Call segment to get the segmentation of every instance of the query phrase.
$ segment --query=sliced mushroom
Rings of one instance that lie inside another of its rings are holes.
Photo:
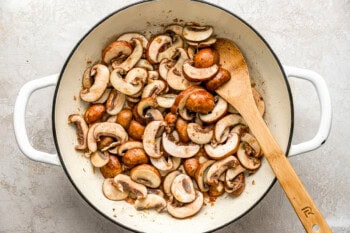
[[[228,169],[225,174],[225,188],[226,192],[230,193],[234,191],[240,187],[237,187],[237,182],[236,184],[235,179],[237,176],[247,170],[244,167],[239,164],[239,165],[236,166]]]
[[[170,139],[170,137],[164,131],[162,138],[162,144],[165,151],[169,154],[175,157],[184,158],[188,158],[193,156],[199,151],[200,147],[199,145],[192,143],[187,144],[185,145],[177,144],[177,142]],[[172,131],[175,132],[177,131]]]
[[[156,80],[158,80],[160,75],[159,76],[159,72],[155,70],[150,70],[149,72],[148,70],[148,74],[147,83],[149,84]]]
[[[158,60],[159,50],[168,44],[169,44],[172,42],[172,38],[170,36],[166,35],[159,35],[155,37],[149,42],[148,50],[147,48],[146,54],[147,60],[151,62],[152,64],[156,64],[160,62],[160,60]]]
[[[158,72],[161,78],[165,80],[167,79],[167,76],[169,69],[175,65],[174,61],[173,61],[169,59],[162,59],[160,62],[158,69]]]
[[[84,154],[86,157],[90,157],[91,153],[95,152],[98,148],[97,147],[97,143],[94,137],[94,131],[97,126],[101,124],[102,123],[94,123],[94,124],[90,126],[88,130],[87,139],[86,139],[89,152]]]
[[[114,184],[118,189],[119,190],[123,192],[127,190],[132,193],[138,198],[136,199],[142,199],[147,197],[147,189],[145,185],[137,183],[130,178],[130,176],[123,174],[118,174],[118,175],[114,177],[113,182]]]
[[[96,104],[102,104],[106,102],[112,89],[113,88],[109,88],[107,87],[102,96],[97,100],[91,103]]]
[[[174,115],[175,114],[179,113],[183,119],[188,120],[192,120],[193,116],[194,115],[189,114],[187,110],[186,105],[187,100],[189,97],[191,95],[198,91],[204,90],[202,87],[198,86],[192,86],[187,89],[183,91],[178,94],[172,107],[171,106],[171,111]]]
[[[148,45],[148,39],[147,41],[146,37],[139,33],[133,32],[128,32],[130,33],[126,33],[120,36],[117,40],[118,41],[125,41],[132,42],[132,39],[136,39],[140,40],[143,48],[146,49],[147,49]]]
[[[93,66],[91,70],[90,75],[94,77],[94,81],[91,87],[87,88],[84,88],[80,93],[80,98],[83,100],[87,102],[93,102],[98,100],[103,94],[106,89],[109,82],[110,76],[109,78],[110,74],[109,69],[105,66],[101,64],[98,64]]]
[[[164,121],[151,121],[145,128],[143,139],[143,145],[144,149],[149,156],[153,158],[160,158],[162,155],[160,149],[160,144],[161,138],[156,138],[156,137],[159,132],[166,124]]]
[[[198,168],[195,173],[195,176],[194,176],[199,189],[203,192],[207,192],[209,189],[209,187],[207,183],[206,184],[207,174],[208,170],[210,167],[215,161],[216,160],[208,160],[200,164]]]
[[[213,33],[213,27],[209,26],[200,26],[192,25],[188,25],[184,27],[183,31],[183,35],[186,40],[193,41],[197,42],[207,40]]]
[[[259,111],[261,116],[263,116],[265,112],[265,103],[262,97],[258,91],[253,86],[252,91],[252,92],[254,99],[255,103]]]
[[[103,50],[102,55],[102,59],[104,63],[109,64],[114,60],[115,60],[121,57],[122,56],[129,56],[132,52],[133,49],[131,44],[129,42],[125,41],[115,41],[110,44]]]
[[[145,98],[144,98],[138,103],[137,108],[137,113],[141,118],[146,119],[146,115],[147,111],[148,110],[152,108],[157,108],[158,106],[155,98],[149,97]]]
[[[167,85],[165,81],[161,80],[155,80],[145,86],[143,89],[141,98],[153,97],[154,98],[158,95],[162,93],[166,90]]]
[[[183,44],[183,39],[178,35],[174,35],[172,41],[171,46],[167,48],[167,49],[163,51],[158,54],[157,61],[159,62],[163,59],[171,59],[174,55],[176,52],[177,48],[182,48],[184,43]]]
[[[230,182],[232,187],[228,188],[229,187],[225,187],[225,191],[228,193],[235,195],[238,195],[242,193],[245,187],[245,176],[243,172],[239,174]]]
[[[163,181],[163,189],[165,193],[167,196],[171,196],[172,195],[171,192],[171,186],[176,176],[180,175],[181,173],[180,171],[176,170],[174,171],[170,172],[172,173],[167,174]]]
[[[219,66],[216,64],[214,64],[208,67],[204,68],[199,68],[192,66],[191,61],[189,60],[185,62],[184,63],[182,67],[183,67],[183,73],[186,79],[193,82],[197,82],[206,81],[210,79],[216,75],[219,70]]]
[[[99,167],[98,168],[105,166],[109,161],[109,157],[110,158],[108,151],[102,152],[98,150],[94,152],[93,152],[90,157],[91,164],[95,167]]]
[[[187,41],[187,43],[191,46],[192,46],[196,48],[202,48],[209,47],[216,43],[216,37],[210,37],[207,39],[199,42]]]
[[[195,191],[194,186],[192,180],[188,175],[184,174],[179,174],[179,175],[175,177],[172,183],[171,188],[171,192],[173,196],[174,196],[176,200],[182,203],[189,203],[195,200]]]
[[[237,134],[241,137],[245,134],[249,132],[249,127],[246,125],[241,124],[234,126],[230,132],[236,133]]]
[[[215,91],[217,89],[221,86],[228,82],[231,78],[231,76],[228,70],[225,69],[220,67],[218,72],[214,77],[207,81],[205,85],[207,90],[211,91]]]
[[[220,160],[219,160],[212,164],[208,170],[207,175],[207,182],[209,185],[218,184],[218,180],[221,175],[229,168],[237,166],[239,163],[237,158],[233,156],[229,156],[225,158]]]
[[[162,171],[170,171],[172,169],[173,165],[172,157],[169,156],[167,160],[164,155],[159,158],[154,158],[150,157],[151,164],[157,168],[158,169]]]
[[[197,123],[189,123],[187,129],[187,133],[192,142],[199,144],[206,144],[210,142],[213,136],[213,128],[209,126],[205,127],[203,127]]]
[[[163,170],[159,169],[159,171],[162,177],[166,176],[169,173],[175,170],[179,169],[179,168],[181,164],[182,159],[177,157],[170,156],[168,154],[168,159],[169,161],[169,157],[170,157],[172,165],[172,167],[171,168],[167,170]]]
[[[125,95],[113,89],[112,91],[111,91],[106,103],[106,112],[111,115],[115,115],[119,113],[122,109],[124,105],[125,101]]]
[[[134,45],[134,47],[131,54],[130,54],[126,60],[121,63],[117,62],[113,62],[111,66],[115,69],[121,69],[125,71],[128,71],[134,67],[141,58],[143,53],[143,48],[141,43],[140,40],[134,38],[132,41]]]
[[[92,66],[90,66],[86,68],[83,74],[82,79],[82,85],[83,89],[87,89],[91,87],[93,84],[93,77],[91,77],[91,72]]]
[[[260,158],[262,155],[260,146],[257,140],[252,134],[246,133],[241,135],[241,141],[246,142],[247,142],[252,149],[251,153],[250,151],[250,156],[257,157],[255,158]]]
[[[164,121],[164,118],[161,112],[159,111],[161,110],[155,109],[151,109],[147,110],[147,111],[145,115],[146,122],[148,123],[152,121]]]
[[[128,72],[129,77],[129,83],[126,78],[124,79],[121,74],[122,70],[118,69],[113,70],[110,76],[110,81],[113,87],[120,92],[126,95],[132,95],[137,93],[141,91],[143,84],[141,80],[144,78],[146,79],[148,74],[146,70],[142,68],[134,68],[137,69],[137,74],[136,72],[132,72],[132,73]],[[131,74],[134,79],[132,81]]]
[[[89,129],[84,119],[81,115],[77,114],[73,114],[68,117],[68,122],[71,123],[75,123],[77,130],[76,132],[77,134],[78,145],[75,145],[75,149],[78,150],[86,150],[87,148],[87,137]]]
[[[211,198],[214,197],[218,197],[225,193],[225,187],[223,182],[221,181],[220,180],[217,184],[211,185],[210,185],[209,189],[208,194]]]
[[[197,191],[195,191],[195,200],[192,202],[179,207],[175,205],[169,200],[167,203],[167,207],[168,213],[172,215],[173,217],[181,219],[190,217],[194,215],[199,212],[203,205],[204,200],[203,195],[201,192]]]
[[[169,33],[174,33],[178,35],[181,35],[182,37],[183,31],[183,26],[182,26],[178,24],[169,24],[171,25],[167,25],[164,29],[164,31],[168,33],[171,32]]]
[[[102,122],[97,125],[93,128],[92,135],[94,137],[92,137],[88,135],[88,142],[89,150],[94,153],[97,149],[97,143],[96,141],[102,136],[109,136],[115,138],[119,143],[120,144],[124,142],[128,139],[128,135],[127,133],[122,126],[116,123],[106,122]],[[89,130],[90,131],[91,130],[91,126]]]
[[[157,212],[161,212],[166,206],[167,205],[165,199],[162,197],[156,194],[148,194],[146,198],[142,199],[137,199],[134,204],[134,206],[137,210],[152,209],[156,209]]]
[[[101,119],[104,115],[106,110],[105,106],[102,104],[91,104],[87,109],[84,114],[84,119],[87,124],[92,124],[96,122],[101,120]]]
[[[118,155],[120,156],[124,156],[127,151],[131,149],[138,148],[139,148],[143,149],[143,145],[142,142],[136,141],[127,141],[123,143],[118,147]]]
[[[209,144],[204,145],[204,148],[206,152],[210,158],[218,160],[224,158],[237,152],[239,145],[240,145],[239,140],[239,136],[235,133],[230,133],[226,142],[223,144],[216,145],[215,148],[213,145]]]
[[[243,118],[240,115],[236,114],[229,114],[221,119],[215,124],[214,133],[214,137],[217,143],[222,143],[224,142],[226,138],[224,137],[223,137],[225,130],[229,129],[231,127],[235,126],[239,124],[245,124],[245,122]]]
[[[164,95],[160,95],[156,96],[156,100],[158,105],[163,108],[171,108],[174,103],[177,96],[176,94],[162,94]]]
[[[104,180],[102,188],[103,193],[105,196],[107,198],[114,201],[123,200],[127,198],[129,194],[129,191],[127,190],[123,191],[123,192],[117,189],[113,184],[113,178],[108,178]]]
[[[157,188],[160,186],[161,182],[161,177],[158,170],[154,167],[152,165],[146,164],[141,164],[131,169],[130,174],[131,179],[136,182],[144,185],[150,188]]]
[[[209,124],[213,123],[217,121],[227,113],[228,107],[228,103],[222,98],[218,96],[215,96],[216,103],[214,108],[210,113],[206,114],[199,114],[199,119],[204,122]]]
[[[153,65],[147,60],[142,58],[136,63],[135,67],[139,67],[144,68],[148,71],[152,71],[154,70]]]
[[[169,69],[167,73],[166,79],[169,86],[174,89],[177,90],[184,90],[188,88],[193,85],[192,83],[185,78],[183,72],[182,67],[185,61],[189,58],[186,52],[183,48],[177,48],[178,53],[179,51],[179,56],[174,66]]]
[[[254,151],[250,145],[246,142],[244,142],[244,141],[240,143],[237,153],[237,156],[242,166],[249,170],[254,170],[258,169],[261,165],[261,161],[260,158],[258,158],[254,157]]]

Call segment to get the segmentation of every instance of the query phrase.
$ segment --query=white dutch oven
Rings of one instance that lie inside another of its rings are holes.
[[[85,105],[79,100],[73,101],[74,96],[78,96],[81,85],[81,78],[87,61],[99,61],[101,54],[101,50],[121,33],[133,31],[152,33],[158,32],[162,29],[162,25],[173,23],[175,19],[187,22],[193,21],[206,25],[212,25],[218,37],[230,38],[238,45],[245,57],[249,67],[250,74],[264,98],[266,103],[266,112],[265,119],[271,131],[286,154],[293,155],[306,152],[318,148],[326,139],[329,133],[331,121],[331,109],[329,93],[324,81],[317,73],[307,70],[282,66],[273,52],[266,42],[251,26],[235,15],[214,5],[197,1],[181,0],[162,0],[138,3],[117,11],[107,17],[91,29],[77,45],[68,58],[60,74],[31,81],[24,85],[20,91],[16,102],[14,114],[14,122],[15,132],[18,144],[23,153],[31,159],[50,164],[61,165],[74,186],[81,195],[94,209],[107,218],[116,223],[132,230],[146,232],[166,232],[170,230],[177,232],[197,232],[212,231],[228,224],[242,216],[258,203],[275,183],[275,177],[268,164],[264,159],[261,167],[256,174],[247,177],[245,191],[239,196],[235,198],[225,196],[218,199],[213,206],[207,205],[194,217],[183,220],[176,220],[166,213],[159,214],[155,211],[144,212],[135,210],[134,206],[122,201],[116,202],[106,199],[101,192],[103,178],[100,173],[93,173],[89,160],[75,151],[76,135],[75,129],[67,123],[68,114],[75,113],[80,109],[80,113],[84,113]],[[36,150],[30,145],[25,127],[25,109],[30,95],[35,91],[51,85],[56,85],[53,108],[53,130],[56,147],[58,154],[50,154]],[[293,103],[287,77],[295,77],[310,81],[314,86],[318,94],[321,108],[321,118],[319,130],[312,140],[296,145],[290,145],[293,131]]]

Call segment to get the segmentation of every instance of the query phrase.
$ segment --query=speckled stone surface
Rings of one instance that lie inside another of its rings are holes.
[[[105,219],[92,209],[79,195],[66,177],[62,168],[34,162],[26,158],[18,149],[13,130],[13,108],[17,94],[21,86],[27,82],[60,71],[67,56],[78,41],[91,27],[108,14],[135,1],[117,0],[100,1],[42,0],[0,0],[0,116],[1,142],[0,163],[0,232],[87,232],[130,232]],[[327,142],[319,149],[290,159],[293,166],[334,232],[350,232],[350,155],[349,151],[350,133],[350,105],[348,100],[350,93],[350,0],[299,0],[293,1],[281,0],[239,1],[213,0],[208,2],[217,4],[237,14],[253,26],[269,43],[283,64],[315,70],[323,76],[328,85],[332,99],[333,115],[332,130]],[[269,193],[253,210],[237,221],[217,231],[221,233],[232,232],[300,232],[304,231],[280,186],[277,182]],[[55,153],[51,125],[51,111],[54,86],[35,93],[30,100],[26,119],[27,127],[32,144],[37,148],[44,151]],[[310,83],[290,79],[295,105],[295,130],[293,142],[297,143],[310,139],[317,130],[320,111],[316,94]]]

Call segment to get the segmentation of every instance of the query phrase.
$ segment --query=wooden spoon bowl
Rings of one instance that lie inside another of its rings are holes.
[[[284,153],[274,138],[258,110],[255,104],[252,92],[249,71],[246,63],[244,57],[237,46],[231,41],[227,39],[218,39],[215,44],[215,48],[219,54],[221,66],[229,71],[231,75],[230,81],[216,90],[218,94],[234,107],[235,107],[245,120],[260,144],[265,156],[278,180],[304,227],[307,232],[332,232],[330,228],[318,209],[289,162]]]

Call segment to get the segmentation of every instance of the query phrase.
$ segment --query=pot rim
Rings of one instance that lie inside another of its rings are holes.
[[[56,123],[55,118],[56,100],[60,83],[64,72],[68,63],[70,62],[72,56],[79,46],[92,31],[99,26],[108,19],[114,15],[128,8],[141,4],[154,1],[155,0],[146,0],[130,4],[129,4],[114,11],[109,14],[100,20],[86,32],[84,36],[78,41],[68,56],[63,66],[59,75],[53,98],[52,119],[52,124],[53,136],[55,145],[59,159],[63,169],[71,183],[75,189],[84,200],[96,211],[111,222],[128,230],[135,232],[140,232],[128,226],[116,221],[105,214],[96,207],[90,202],[80,190],[74,182],[67,169],[63,160],[59,147],[58,140],[56,134],[56,130],[55,125]],[[291,118],[290,133],[289,137],[286,151],[285,155],[287,156],[289,152],[291,144],[293,134],[294,126],[294,110],[293,99],[289,83],[286,75],[282,65],[280,61],[275,53],[267,42],[257,30],[253,28],[250,24],[239,16],[232,12],[218,5],[209,2],[205,2],[200,0],[188,0],[191,1],[198,2],[204,4],[217,8],[225,12],[238,19],[258,36],[270,51],[277,63],[283,75],[284,80],[288,91],[288,95],[290,100]],[[242,214],[236,218],[216,228],[212,229],[206,232],[210,232],[218,230],[238,220],[244,216],[248,213],[261,202],[277,181],[276,176],[273,181],[264,194],[260,197],[261,198]]]

